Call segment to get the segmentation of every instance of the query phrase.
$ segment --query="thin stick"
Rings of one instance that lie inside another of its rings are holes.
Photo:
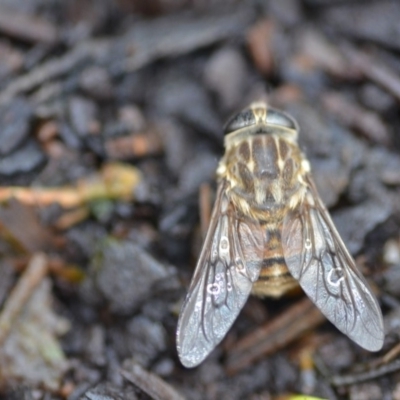
[[[352,65],[359,70],[362,74],[382,87],[393,95],[400,101],[400,76],[394,70],[378,61],[374,58],[365,53],[348,46],[342,46],[342,50],[349,60]]]
[[[324,322],[326,319],[313,303],[307,297],[291,307],[284,313],[243,338],[234,344],[229,353],[226,367],[228,374],[235,374],[256,361],[284,347],[307,331],[314,328]]]
[[[9,296],[0,315],[0,346],[3,344],[9,333],[15,320],[22,311],[25,305],[33,293],[35,289],[47,274],[47,260],[44,254],[38,253],[32,257],[27,269],[21,277]]]
[[[142,391],[148,395],[153,399],[158,400],[185,400],[173,387],[156,375],[152,373],[147,371],[138,364],[134,364],[129,370],[122,370],[121,373],[123,377],[132,383],[136,386]]]
[[[203,240],[205,239],[210,222],[212,210],[211,207],[211,189],[209,183],[204,183],[200,185],[199,194],[199,199],[200,217],[201,233]]]
[[[331,377],[330,381],[333,386],[344,386],[351,385],[365,381],[375,379],[393,372],[400,370],[400,360],[396,360],[389,364],[383,365],[375,369],[358,373],[343,375],[338,375]]]

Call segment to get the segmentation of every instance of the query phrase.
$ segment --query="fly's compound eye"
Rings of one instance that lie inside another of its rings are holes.
[[[269,108],[266,117],[266,121],[267,125],[272,125],[286,128],[288,129],[297,130],[297,125],[294,119],[293,119],[289,116],[283,112],[273,109]]]
[[[237,114],[230,120],[228,122],[225,127],[224,131],[224,135],[226,135],[235,131],[248,127],[252,126],[256,124],[256,119],[254,114],[252,110],[250,109],[246,109]]]

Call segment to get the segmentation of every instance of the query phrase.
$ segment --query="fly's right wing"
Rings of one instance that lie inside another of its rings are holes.
[[[251,291],[253,284],[258,278],[262,264],[265,235],[257,221],[245,219],[238,216],[229,195],[225,192],[226,182],[222,182],[219,186],[209,228],[190,287],[179,318],[177,333],[177,346],[179,357],[183,365],[187,367],[194,367],[201,363],[207,356],[222,340],[242,309]]]
[[[328,212],[324,206],[310,177],[307,177],[308,183],[308,189],[303,203],[289,214],[284,221],[282,235],[282,243],[286,264],[293,277],[298,280],[302,288],[310,298],[328,319],[341,331],[365,349],[372,351],[378,351],[383,347],[384,334],[382,314],[379,305],[366,280],[358,270],[353,259],[346,248],[335,227]]]

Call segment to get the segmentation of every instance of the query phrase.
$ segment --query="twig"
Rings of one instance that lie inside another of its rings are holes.
[[[282,348],[309,330],[314,328],[324,322],[326,319],[312,302],[307,297],[290,308],[283,314],[233,344],[227,359],[226,367],[228,374],[234,374],[269,354],[273,353]]]
[[[384,363],[388,363],[392,361],[399,356],[400,352],[400,343],[399,343],[395,346],[382,357],[382,362]]]
[[[200,216],[201,232],[203,240],[205,239],[208,228],[210,224],[212,210],[211,205],[212,200],[210,184],[208,183],[204,183],[200,186],[199,193],[199,198]]]
[[[351,385],[365,381],[375,379],[393,372],[400,370],[400,359],[397,358],[400,352],[400,345],[396,345],[388,352],[383,356],[373,360],[367,364],[363,364],[358,366],[354,366],[353,369],[358,370],[357,372],[345,374],[346,375],[337,375],[331,376],[326,367],[318,356],[315,357],[315,362],[321,374],[334,386],[342,386]]]
[[[322,103],[327,110],[338,118],[345,125],[351,128],[354,128],[366,137],[374,142],[386,145],[390,144],[390,137],[387,128],[380,117],[372,111],[369,111],[362,108],[355,103],[348,100],[339,93],[330,92],[322,95]]]
[[[28,73],[17,78],[0,93],[0,105],[3,105],[19,94],[29,91],[46,82],[68,73],[78,65],[91,59],[99,58],[103,55],[105,55],[110,51],[111,42],[106,40],[92,40],[79,45],[63,56],[57,59],[49,61],[40,65]]]
[[[68,212],[66,212],[57,219],[54,224],[54,227],[60,230],[66,230],[79,223],[85,220],[89,217],[90,213],[90,209],[86,205],[81,207],[75,208]]]
[[[349,46],[342,46],[342,50],[352,65],[356,68],[364,75],[379,85],[392,94],[400,101],[400,75],[386,65],[384,65],[366,53],[355,49]]]
[[[365,381],[375,379],[393,372],[400,370],[400,360],[396,360],[389,364],[386,364],[372,370],[360,372],[361,373],[356,373],[344,375],[339,375],[333,376],[330,380],[331,384],[335,386],[342,386],[351,385]]]
[[[247,34],[247,41],[250,53],[258,70],[265,75],[268,76],[272,73],[274,66],[274,60],[273,37],[276,32],[276,24],[269,18],[265,18],[259,21],[250,28]]]
[[[85,277],[85,273],[77,266],[73,264],[69,264],[64,261],[56,256],[46,255],[48,273],[53,275],[57,278],[60,278],[68,282],[73,283],[81,282]],[[27,269],[28,265],[28,261],[27,257],[21,256],[23,257],[17,257],[12,259],[12,263],[15,270],[19,273],[21,273]]]
[[[68,186],[57,188],[36,188],[14,187],[0,187],[0,203],[15,199],[24,204],[35,206],[46,206],[55,203],[57,203],[66,208],[70,208],[80,206],[88,202],[103,199],[129,199],[133,197],[135,189],[141,180],[141,176],[139,171],[135,167],[116,163],[108,163],[103,166],[99,175],[95,175],[89,178],[78,181],[75,186]]]
[[[38,285],[47,274],[47,260],[43,253],[38,253],[32,257],[32,258],[27,269],[22,276],[10,294],[0,315],[0,346],[3,344],[8,335],[15,320],[20,313]]]
[[[125,378],[136,386],[142,391],[148,395],[155,400],[184,400],[184,398],[171,386],[159,377],[156,375],[147,371],[138,364],[133,364],[129,370],[122,370],[121,373],[123,376]]]

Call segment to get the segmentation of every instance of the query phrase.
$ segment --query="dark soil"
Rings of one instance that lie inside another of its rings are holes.
[[[291,394],[301,393],[328,399],[400,399],[400,364],[397,360],[400,319],[400,56],[400,3],[390,0],[361,1],[319,0],[205,0],[99,0],[0,0],[0,305],[0,382],[3,399],[130,399],[251,400],[290,399]],[[300,125],[300,145],[310,160],[318,189],[351,253],[378,296],[385,317],[386,341],[381,353],[369,353],[351,342],[330,324],[291,308],[303,301],[302,293],[277,300],[251,298],[221,345],[198,368],[186,370],[178,360],[175,342],[177,318],[201,248],[200,213],[199,193],[215,187],[215,169],[223,151],[223,126],[229,116],[260,97],[293,115]],[[309,318],[310,329],[292,335],[282,330],[283,343],[250,360],[247,365],[232,365],[231,353],[242,338],[290,312],[297,312],[296,319]]]

